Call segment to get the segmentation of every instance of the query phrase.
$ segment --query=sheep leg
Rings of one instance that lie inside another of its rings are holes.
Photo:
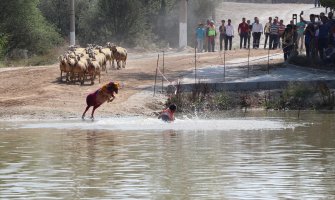
[[[121,68],[120,63],[120,61],[117,61],[117,69],[120,69]]]
[[[62,72],[64,71],[61,71],[60,74],[60,82],[62,82]]]
[[[83,114],[82,115],[82,119],[86,118],[85,117],[85,115],[88,110],[91,106],[87,106]]]
[[[112,66],[115,70],[115,63],[113,58],[112,61]]]

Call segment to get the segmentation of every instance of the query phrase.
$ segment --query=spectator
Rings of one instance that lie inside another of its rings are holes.
[[[269,45],[269,49],[277,49],[278,41],[279,30],[279,26],[277,22],[277,21],[276,17],[273,21],[273,22],[270,27],[270,36]]]
[[[233,49],[232,48],[232,39],[234,36],[234,29],[232,25],[231,24],[231,19],[228,19],[228,24],[225,26],[226,30],[225,45],[225,50],[227,50],[228,48],[228,43],[229,41],[229,50]]]
[[[324,60],[324,51],[328,46],[329,33],[331,30],[330,24],[328,22],[327,24],[328,18],[324,16],[322,18],[321,16],[322,25],[321,23],[319,27],[318,40],[318,51],[321,59]]]
[[[197,26],[196,32],[197,48],[197,52],[200,53],[203,51],[204,40],[206,36],[206,33],[205,32],[203,23],[199,23],[198,28]]]
[[[299,22],[296,24],[297,28],[297,47],[301,53],[302,49],[303,51],[304,37],[304,32],[306,25],[302,20],[301,16],[300,18],[300,22]]]
[[[222,51],[223,47],[222,42],[223,44],[226,32],[225,25],[225,20],[222,20],[221,23],[222,23],[220,27],[219,28],[220,36],[219,40],[220,38],[220,51]]]
[[[280,20],[279,24],[279,28],[278,33],[279,31],[278,44],[279,48],[281,48],[281,43],[280,38],[282,38],[282,36],[286,28],[286,27],[283,22],[283,20]]]
[[[208,52],[214,52],[215,46],[215,45],[216,29],[214,23],[214,22],[215,21],[211,20],[210,25],[209,25],[207,34],[208,36]]]
[[[252,28],[251,21],[249,20],[247,20],[247,23],[249,27],[247,40],[248,46],[248,50],[250,48],[250,44],[251,32]]]
[[[284,33],[282,35],[282,40],[284,56],[284,60],[287,61],[287,60],[291,55],[293,49],[294,49],[296,38],[297,36],[295,31],[291,24],[289,24],[284,31]]]
[[[272,17],[269,17],[269,21],[265,24],[264,30],[265,38],[264,48],[265,50],[270,34],[270,27],[272,23]]]
[[[243,47],[246,48],[248,34],[249,32],[249,26],[246,22],[246,19],[244,18],[242,18],[242,23],[240,23],[238,27],[238,31],[240,38],[240,49],[242,49],[242,41],[243,43]]]
[[[316,7],[320,7],[320,0],[315,0],[315,4],[314,2],[315,6]]]
[[[263,28],[262,24],[259,23],[259,20],[256,16],[255,19],[255,23],[253,23],[252,27],[253,43],[253,48],[258,50],[259,46],[261,35],[263,32]]]
[[[206,52],[208,49],[208,33],[210,24],[210,20],[208,19],[207,18],[205,29],[206,35],[204,43],[204,48]]]
[[[313,24],[311,23],[309,23],[306,28],[304,32],[305,38],[305,44],[306,56],[309,57],[312,55],[313,57],[315,56],[314,47],[314,43],[315,29]]]

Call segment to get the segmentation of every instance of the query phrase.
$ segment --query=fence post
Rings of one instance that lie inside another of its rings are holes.
[[[194,70],[195,76],[195,85],[197,83],[196,79],[197,81],[197,58],[196,45],[195,46],[194,50],[195,58],[194,56],[195,62],[195,72]]]
[[[270,72],[270,46],[269,44],[268,57],[268,75]]]
[[[223,82],[225,82],[226,70],[226,50],[224,50],[224,73]]]
[[[163,61],[162,60],[163,64],[162,62],[163,66],[163,71],[162,69],[163,76],[165,72],[165,59],[164,61],[165,56],[165,52],[163,50],[163,59],[162,57]],[[164,89],[164,78],[162,75],[162,92],[161,90],[162,94],[164,91],[163,87]]]
[[[249,46],[248,53],[248,72],[247,76],[249,79],[250,65],[250,48]]]
[[[155,96],[156,89],[157,77],[159,62],[159,55],[158,53],[157,63],[155,77],[154,88],[154,92],[153,96]]]

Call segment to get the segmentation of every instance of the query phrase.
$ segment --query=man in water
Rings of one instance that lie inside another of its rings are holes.
[[[170,107],[162,111],[158,118],[158,119],[162,119],[165,122],[171,122],[175,120],[174,114],[176,110],[176,108],[177,108],[175,104],[172,104],[169,106]]]

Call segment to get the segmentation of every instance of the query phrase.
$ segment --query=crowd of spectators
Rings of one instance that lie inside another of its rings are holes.
[[[276,17],[269,17],[264,26],[256,16],[252,22],[243,17],[241,21],[237,26],[236,33],[239,37],[239,49],[248,49],[250,48],[257,49],[261,48],[274,50],[279,48],[283,50],[285,61],[294,53],[297,54],[305,54],[307,57],[315,59],[319,58],[320,61],[324,63],[335,63],[335,20],[331,11],[326,16],[323,12],[318,15],[312,14],[309,16],[309,20],[305,20],[302,11],[299,16],[295,15],[290,22],[285,25],[284,21]],[[215,52],[215,46],[216,36],[219,35],[219,50],[232,50],[233,37],[235,36],[235,28],[230,18],[228,19],[226,25],[226,20],[221,20],[221,24],[218,29],[216,29],[214,20],[207,20],[206,24],[200,23],[196,30],[197,48],[199,53],[204,51],[211,52]],[[264,43],[261,44],[262,35],[264,35]],[[252,37],[252,46],[250,46],[250,41]]]

